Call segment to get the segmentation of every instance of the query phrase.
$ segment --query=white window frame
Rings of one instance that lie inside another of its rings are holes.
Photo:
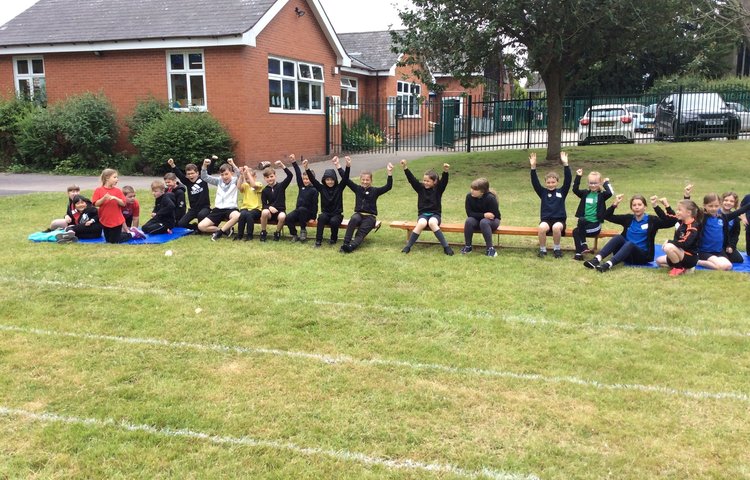
[[[420,100],[421,94],[421,85],[413,82],[397,81],[397,114],[404,118],[421,118],[421,104]],[[404,113],[404,106],[409,113]]]
[[[324,114],[324,104],[325,94],[324,85],[325,79],[323,65],[301,61],[297,61],[281,57],[269,56],[268,61],[279,61],[279,74],[268,72],[269,88],[269,112],[274,113],[307,114]],[[290,105],[284,105],[284,82],[293,82],[294,88],[294,109]],[[307,96],[310,107],[306,109],[300,109],[300,89],[307,85]],[[274,100],[271,96],[271,91],[270,82],[279,82],[281,89],[281,98]],[[318,99],[319,108],[313,108],[313,94],[315,87],[319,87],[320,95]],[[294,75],[286,75],[284,72],[284,63],[293,64],[294,70]],[[313,78],[316,68],[320,74],[320,79]],[[310,73],[309,77],[302,76],[304,68]]]
[[[16,94],[19,98],[25,98],[28,93],[28,99],[33,101],[35,96],[34,87],[36,82],[43,93],[44,98],[41,101],[46,104],[46,84],[44,60],[43,56],[23,56],[21,57],[13,57],[14,82]],[[26,61],[28,68],[28,73],[24,74],[18,73],[18,61]],[[33,60],[42,60],[42,73],[33,73]],[[21,92],[20,82],[24,80],[28,81],[31,89],[27,92]]]
[[[172,110],[184,112],[193,111],[207,111],[208,107],[206,83],[206,58],[203,50],[175,50],[166,52],[167,73],[168,95],[169,103]],[[203,98],[203,105],[199,105],[175,106],[175,100],[173,97],[172,75],[186,75],[187,99],[192,101],[192,88],[190,78],[199,76],[202,78]],[[201,69],[190,69],[189,58],[190,54],[201,54]],[[184,69],[172,69],[171,55],[183,55],[184,64]]]
[[[358,109],[359,103],[359,96],[358,89],[360,82],[358,78],[350,77],[341,77],[340,83],[341,93],[341,104],[342,108],[351,109]],[[352,92],[355,96],[355,100],[354,104],[348,103],[349,96]],[[352,86],[352,81],[355,82]]]

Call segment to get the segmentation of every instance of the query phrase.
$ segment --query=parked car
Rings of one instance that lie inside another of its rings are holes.
[[[740,128],[740,119],[734,111],[728,107],[721,96],[717,93],[683,93],[682,95],[672,94],[663,99],[657,106],[655,118],[655,140],[662,140],[669,136],[676,141],[696,139],[706,139],[720,137],[725,137],[731,140],[737,139]]]
[[[636,132],[644,132],[643,121],[645,112],[647,107],[643,105],[639,104],[626,104],[622,105],[628,110],[632,119],[633,123],[633,130]]]
[[[620,104],[613,105],[598,105],[590,108],[579,121],[578,129],[577,133],[579,146],[587,145],[591,143],[634,143],[634,137],[633,122],[631,114],[625,106]]]
[[[655,116],[657,104],[655,103],[648,106],[644,112],[641,119],[640,126],[642,132],[649,132],[653,131],[654,127]]]
[[[750,131],[750,110],[742,104],[733,102],[727,102],[727,106],[728,106],[737,114],[740,119],[741,127],[741,131]]]

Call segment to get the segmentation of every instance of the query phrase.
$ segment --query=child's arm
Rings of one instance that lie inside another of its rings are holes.
[[[177,167],[173,159],[171,157],[167,162],[171,169],[173,173],[177,176],[181,183],[188,185],[192,185],[192,183],[184,174],[179,167]]]
[[[561,155],[561,161],[564,167],[564,180],[562,188],[560,190],[563,195],[567,195],[570,188],[572,179],[572,175],[571,170],[568,163],[568,157],[567,152],[561,152],[560,157]]]
[[[209,175],[207,170],[209,165],[211,164],[211,159],[206,158],[203,162],[200,175],[201,175],[201,179],[207,183],[215,185],[219,185],[219,180]]]
[[[614,191],[610,182],[609,178],[605,178],[604,181],[603,185],[603,189],[601,193],[602,194],[605,201],[614,195]]]
[[[281,182],[279,184],[282,189],[286,189],[291,182],[294,176],[292,172],[286,167],[284,163],[280,161],[276,161],[275,164],[278,168],[282,168],[286,175],[285,179]]]
[[[618,224],[624,226],[628,226],[631,221],[633,216],[628,214],[622,215],[615,215],[614,213],[624,197],[625,195],[621,194],[617,195],[615,199],[610,206],[605,212],[604,219],[612,223]]]
[[[576,175],[573,184],[572,189],[574,194],[580,198],[584,198],[589,192],[580,189],[580,183],[582,178],[583,170],[579,168],[576,172]]]
[[[749,203],[742,206],[736,210],[727,214],[723,214],[726,221],[732,220],[737,218],[743,215],[749,210],[750,210],[750,203]]]
[[[347,156],[345,157],[346,163],[346,170],[342,171],[339,167],[339,173],[342,178],[342,183],[349,187],[352,191],[356,193],[359,186],[353,182],[350,178],[349,174],[352,163],[351,158]]]
[[[441,193],[444,192],[447,187],[449,179],[449,172],[450,166],[448,163],[444,163],[443,166],[443,173],[442,173],[439,185],[439,190]]]
[[[407,165],[407,160],[403,159],[399,162],[404,172],[408,182],[415,191],[419,192],[423,187],[423,186],[414,176],[409,169]]]
[[[300,191],[304,186],[302,179],[302,173],[299,166],[296,161],[296,158],[294,154],[290,154],[289,157],[291,161],[294,172],[297,185]],[[302,158],[304,162],[304,157],[302,157]]]
[[[543,196],[544,190],[539,181],[536,170],[537,160],[536,154],[537,153],[533,152],[529,154],[530,171],[531,181],[532,186],[537,194],[540,198]]]
[[[690,199],[693,187],[693,184],[689,184],[685,186],[684,191],[683,199]]]
[[[379,196],[391,190],[392,189],[393,181],[392,177],[394,168],[393,164],[389,162],[386,167],[388,175],[386,185],[377,189]]]

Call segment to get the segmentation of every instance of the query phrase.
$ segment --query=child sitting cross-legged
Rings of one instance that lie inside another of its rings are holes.
[[[151,185],[152,194],[155,200],[155,204],[151,216],[152,218],[145,223],[142,228],[143,232],[150,235],[170,233],[175,224],[175,212],[176,208],[173,194],[166,192],[166,183],[160,180],[154,180]]]

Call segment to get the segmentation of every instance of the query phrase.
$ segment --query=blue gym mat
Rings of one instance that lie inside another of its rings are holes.
[[[746,273],[750,273],[750,261],[746,253],[742,253],[742,255],[744,262],[740,264],[733,264],[732,271],[742,272]],[[648,264],[644,265],[635,265],[625,264],[625,265],[634,267],[647,268],[659,268],[655,261],[653,261]],[[660,256],[664,255],[661,245],[655,245],[655,254],[654,259]],[[711,270],[700,266],[696,266],[696,270]]]
[[[157,244],[163,244],[193,233],[193,230],[182,228],[174,228],[171,234],[148,235],[143,239],[133,239],[123,244],[132,245]],[[39,232],[29,235],[29,240],[36,242],[56,242],[55,235],[63,230],[46,233]],[[88,244],[105,243],[104,236],[96,239],[82,239],[76,243]]]

